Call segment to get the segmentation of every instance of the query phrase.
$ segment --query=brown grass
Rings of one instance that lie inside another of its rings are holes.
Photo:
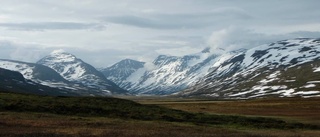
[[[0,112],[0,136],[13,137],[19,136],[30,137],[38,136],[53,137],[61,137],[78,136],[83,137],[92,136],[101,137],[105,136],[116,137],[189,137],[235,137],[233,136],[242,137],[274,137],[279,136],[290,137],[311,136],[309,137],[320,135],[320,131],[298,130],[274,130],[242,129],[230,127],[211,126],[203,125],[196,125],[185,123],[178,123],[154,121],[146,121],[128,120],[104,118],[83,117],[65,116],[55,115],[51,114],[33,113]]]
[[[271,99],[266,99],[246,100],[224,101],[212,101],[186,100],[181,100],[178,102],[174,102],[170,100],[163,99],[153,100],[135,100],[138,102],[145,104],[156,104],[160,106],[192,112],[204,113],[217,114],[245,115],[260,116],[274,117],[278,117],[283,118],[289,120],[320,125],[320,98],[275,98]]]

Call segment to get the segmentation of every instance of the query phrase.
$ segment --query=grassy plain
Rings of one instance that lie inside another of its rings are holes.
[[[42,136],[51,137],[67,137],[71,136],[90,137],[98,137],[102,136],[119,137],[193,137],[272,137],[280,136],[289,137],[301,137],[307,136],[312,137],[320,135],[320,129],[317,122],[310,122],[303,120],[288,120],[284,121],[278,118],[285,115],[270,115],[273,118],[257,117],[253,114],[241,113],[236,104],[240,104],[236,101],[212,101],[189,99],[151,98],[129,98],[136,102],[121,99],[109,98],[79,97],[53,97],[6,93],[0,93],[0,136],[13,137],[19,136],[28,137]],[[314,99],[306,101],[303,98],[301,103],[310,106],[304,106],[310,109],[320,100]],[[259,102],[263,103],[266,100],[252,100],[244,103],[241,107],[246,108],[245,105],[256,104],[253,102]],[[215,108],[221,108],[221,111],[213,111]],[[223,111],[224,106],[231,109]],[[263,115],[258,116],[269,116],[269,112]],[[306,112],[303,117],[309,117]],[[310,117],[317,119],[315,115]],[[260,105],[262,111],[264,106]]]
[[[256,116],[271,117],[284,119],[288,121],[293,121],[305,123],[310,123],[320,125],[320,97],[315,98],[271,98],[263,99],[243,100],[213,101],[209,100],[187,99],[182,99],[175,101],[169,98],[169,99],[164,98],[162,99],[158,98],[148,99],[143,99],[141,98],[135,99],[135,101],[144,104],[156,104],[164,107],[197,113],[220,114],[235,115]]]

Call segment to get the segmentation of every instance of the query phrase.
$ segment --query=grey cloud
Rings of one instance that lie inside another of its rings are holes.
[[[106,29],[106,25],[104,24],[90,23],[86,23],[68,22],[27,22],[25,23],[0,23],[0,27],[2,27],[7,29],[16,30],[31,31],[35,31],[54,30],[99,30],[104,30]]]
[[[262,44],[279,40],[300,37],[319,37],[320,33],[315,31],[320,31],[320,19],[319,0],[228,0],[185,0],[163,1],[137,0],[123,0],[119,1],[105,0],[68,0],[63,2],[47,0],[28,0],[28,2],[21,2],[21,0],[1,0],[0,9],[0,32],[4,38],[0,38],[15,41],[12,43],[0,40],[0,58],[7,58],[29,60],[33,60],[44,53],[48,53],[53,50],[61,48],[76,55],[94,66],[107,66],[124,58],[129,58],[138,59],[146,56],[150,58],[159,54],[165,54],[165,51],[174,51],[178,53],[186,53],[185,50],[196,50],[219,41],[207,42],[208,38],[212,32],[220,32],[217,30],[226,30],[225,34],[221,32],[215,36],[209,38],[217,37],[225,48],[233,49],[242,48],[249,48]],[[228,30],[229,26],[241,29]],[[27,31],[44,31],[40,33]],[[106,29],[107,26],[108,31],[96,31]],[[33,53],[38,55],[33,57]],[[37,43],[41,45],[33,45]]]
[[[3,59],[9,59],[22,61],[29,62],[34,62],[38,60],[39,58],[47,53],[48,53],[45,49],[41,48],[41,45],[34,45],[17,43],[7,40],[0,40],[0,58]]]
[[[183,29],[204,28],[210,26],[212,26],[218,22],[225,22],[234,20],[245,21],[252,19],[253,17],[245,12],[244,10],[236,8],[222,8],[224,9],[219,9],[206,12],[193,13],[159,14],[142,14],[138,16],[136,15],[128,15],[108,16],[103,18],[105,21],[114,23],[144,28],[163,29]]]
[[[286,39],[303,38],[315,38],[320,37],[320,32],[299,31],[285,34],[269,35],[261,33],[254,32],[250,30],[246,29],[232,27],[230,28],[229,28],[218,31],[213,32],[211,36],[208,39],[208,45],[210,45],[213,50],[215,49],[222,48],[226,50],[226,51],[230,51],[239,49],[243,48],[248,49],[265,44],[266,44]]]

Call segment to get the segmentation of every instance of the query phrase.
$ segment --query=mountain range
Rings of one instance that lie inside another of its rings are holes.
[[[188,97],[196,97],[233,98],[249,98],[273,96],[282,97],[289,97],[300,96],[304,97],[319,96],[320,92],[319,86],[320,80],[319,64],[320,52],[320,39],[298,38],[297,39],[285,40],[259,46],[248,50],[243,49],[227,52],[222,49],[211,49],[207,48],[198,53],[180,57],[172,56],[160,55],[151,63],[153,67],[146,66],[142,67],[142,64],[148,64],[143,62],[133,61],[129,63],[122,61],[108,68],[101,70],[107,78],[111,79],[122,88],[127,89],[131,94],[166,95],[170,95]],[[120,73],[115,73],[109,74],[109,70],[119,70],[121,66],[122,72],[127,72],[125,77],[117,77]],[[133,64],[140,67],[132,67]]]
[[[41,59],[36,63],[30,63],[8,60],[0,60],[0,68],[16,71],[20,72],[26,80],[49,87],[64,90],[70,90],[69,93],[80,95],[96,95],[101,96],[117,94],[146,95],[167,95],[181,97],[195,97],[228,98],[236,98],[279,97],[311,97],[320,96],[320,39],[302,38],[278,41],[273,43],[257,46],[251,49],[241,49],[233,51],[226,51],[222,49],[214,49],[206,48],[198,53],[182,56],[178,56],[160,55],[151,62],[143,62],[130,59],[125,59],[109,67],[97,69],[73,55],[63,51],[56,51]]]
[[[18,72],[22,74],[24,78],[35,83],[43,85],[60,90],[64,90],[69,91],[64,95],[70,95],[70,93],[78,95],[87,96],[106,96],[114,94],[126,94],[127,91],[119,87],[111,81],[106,79],[102,73],[98,71],[92,66],[75,57],[74,55],[61,51],[53,51],[50,55],[46,56],[40,60],[36,63],[29,63],[17,61],[9,60],[0,60],[0,68]]]
[[[208,96],[222,98],[247,98],[266,97],[270,96],[277,97],[294,97],[298,96],[305,97],[309,97],[320,96],[320,39],[313,39],[299,38],[301,39],[285,40],[273,43],[259,46],[233,56],[220,63],[219,65],[212,67],[212,70],[204,77],[198,80],[194,86],[191,86],[183,91],[175,94],[181,96]]]

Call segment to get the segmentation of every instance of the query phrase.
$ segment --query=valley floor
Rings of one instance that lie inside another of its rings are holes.
[[[185,123],[181,123],[157,121],[148,121],[128,120],[91,117],[83,117],[65,116],[49,114],[33,113],[0,112],[0,136],[9,137],[16,137],[20,136],[27,137],[67,137],[71,136],[88,137],[155,137],[236,137],[275,137],[279,136],[284,137],[315,137],[320,135],[320,131],[312,130],[297,130],[261,129],[254,129],[219,126],[197,125]]]
[[[320,125],[320,100],[319,96],[314,98],[273,98],[265,99],[243,100],[215,101],[204,100],[194,99],[182,99],[175,101],[169,98],[162,98],[145,99],[141,98],[131,99],[142,104],[155,104],[161,106],[191,112],[201,113],[218,114],[240,115],[253,116],[259,116],[280,118],[289,121],[299,122]]]
[[[65,137],[74,136],[87,137],[91,136],[98,137],[102,136],[119,137],[235,137],[275,137],[279,136],[284,137],[313,137],[320,136],[320,130],[302,129],[273,129],[242,127],[227,125],[214,125],[190,123],[186,122],[175,122],[159,121],[155,120],[151,121],[137,120],[130,119],[112,118],[89,116],[84,117],[80,116],[61,115],[45,113],[25,112],[18,112],[0,111],[0,136],[13,137],[19,136],[28,137],[42,136],[51,137]],[[234,101],[214,101],[191,99],[154,98],[139,98],[125,97],[143,104],[152,104],[192,112],[196,112],[213,114],[244,115],[273,117],[283,119],[287,121],[308,123],[320,125],[320,98],[296,99],[298,98],[280,99],[265,99]]]

